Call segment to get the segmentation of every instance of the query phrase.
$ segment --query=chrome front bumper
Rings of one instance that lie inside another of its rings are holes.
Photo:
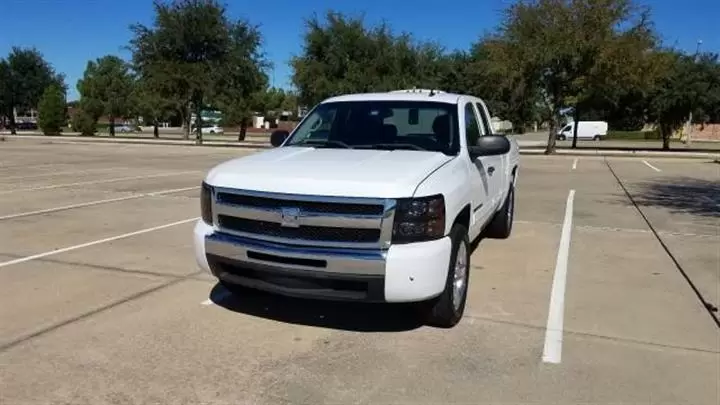
[[[335,248],[298,247],[234,236],[216,233],[205,236],[205,248],[208,265],[213,275],[223,282],[298,297],[379,302],[384,301],[386,252],[378,250],[366,250]]]
[[[384,275],[386,253],[380,250],[369,250],[338,248],[299,247],[247,238],[215,233],[205,237],[205,249],[207,255],[222,257],[240,262],[274,266],[286,270],[305,270],[338,274],[371,275]]]
[[[417,302],[437,296],[445,287],[452,245],[449,237],[433,241],[391,246],[387,249],[367,249],[331,247],[303,247],[225,234],[216,231],[213,227],[198,219],[194,231],[194,246],[196,260],[199,266],[212,274],[225,284],[239,285],[286,295],[311,298],[368,301],[373,302]]]

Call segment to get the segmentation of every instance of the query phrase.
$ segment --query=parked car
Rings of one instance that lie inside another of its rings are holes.
[[[471,245],[483,233],[489,237],[506,238],[511,234],[514,215],[514,192],[518,174],[519,152],[515,138],[492,134],[490,116],[485,101],[472,96],[427,90],[403,90],[384,93],[354,94],[330,98],[315,106],[291,132],[279,130],[270,135],[274,149],[224,162],[211,169],[201,185],[201,218],[193,229],[197,263],[216,277],[231,291],[242,293],[243,286],[291,296],[326,299],[397,303],[414,302],[428,324],[452,328],[463,316],[471,270]]]
[[[135,126],[127,124],[116,124],[115,127],[115,132],[118,133],[123,133],[138,132],[139,128]]]
[[[217,125],[211,124],[207,125],[203,125],[201,129],[201,133],[204,134],[223,134],[224,132],[223,128]],[[193,126],[191,131],[195,132],[197,127]]]
[[[598,141],[607,135],[608,129],[608,123],[604,121],[579,121],[577,134],[578,140],[594,140]],[[571,122],[558,131],[557,138],[559,140],[573,139],[574,134],[574,129],[575,123]]]
[[[15,126],[16,130],[26,130],[31,131],[38,130],[38,126],[37,123],[33,122],[16,122]]]

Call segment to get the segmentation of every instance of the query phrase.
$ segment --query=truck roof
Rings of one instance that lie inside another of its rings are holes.
[[[331,97],[321,103],[337,102],[360,101],[429,101],[453,104],[457,104],[459,100],[463,95],[445,92],[440,90],[420,89],[409,89],[405,90],[398,90],[387,92],[381,92],[363,93],[349,94]],[[431,97],[431,91],[433,94]]]

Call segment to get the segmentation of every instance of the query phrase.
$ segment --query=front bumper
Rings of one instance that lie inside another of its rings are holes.
[[[304,247],[262,241],[219,233],[199,219],[194,230],[194,239],[196,259],[199,265],[222,281],[286,295],[313,298],[378,302],[409,302],[420,301],[440,295],[445,286],[452,244],[448,237],[434,241],[392,246],[386,250]]]

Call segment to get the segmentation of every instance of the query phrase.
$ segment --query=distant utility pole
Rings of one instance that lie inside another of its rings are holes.
[[[691,137],[693,130],[692,121],[693,115],[691,110],[689,114],[689,116],[687,124],[687,131],[686,144],[689,145],[691,144]],[[697,42],[696,47],[696,51],[694,55],[694,62],[697,63],[699,58],[700,48],[703,42],[700,38]]]

